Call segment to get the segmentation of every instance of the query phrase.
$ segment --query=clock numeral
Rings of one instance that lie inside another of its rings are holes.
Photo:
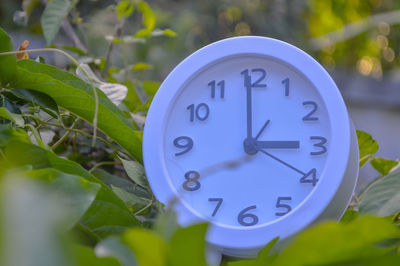
[[[217,204],[211,216],[215,216],[219,209],[223,201],[223,198],[209,198],[208,201],[211,202],[217,202]]]
[[[264,69],[258,68],[254,68],[256,69],[251,69],[251,72],[254,73],[260,73],[260,75],[258,79],[253,83],[252,82],[252,78],[250,74],[249,73],[249,69],[247,69],[241,72],[242,75],[244,75],[244,86],[247,88],[264,88],[268,86],[265,84],[261,84],[261,82],[265,79],[266,75],[266,71]]]
[[[258,218],[255,214],[247,213],[246,212],[253,209],[256,209],[256,205],[254,205],[246,208],[241,211],[238,216],[238,221],[241,225],[246,226],[252,226],[258,223]]]
[[[293,199],[290,197],[278,197],[276,205],[276,208],[280,208],[285,209],[284,211],[280,212],[276,212],[275,215],[278,216],[283,216],[290,212],[292,209],[290,205],[282,203],[282,201],[290,201]]]
[[[285,96],[289,96],[290,80],[289,78],[285,78],[281,83],[285,86]]]
[[[304,103],[303,101],[303,106],[311,106],[312,110],[305,116],[301,119],[304,121],[317,121],[319,120],[318,117],[313,116],[313,114],[317,111],[318,107],[317,103],[313,101],[305,101]]]
[[[200,103],[197,107],[193,104],[189,105],[186,109],[190,111],[190,121],[193,122],[195,118],[196,118],[201,121],[203,121],[207,119],[209,115],[209,109],[208,105],[204,103]]]
[[[188,191],[194,191],[198,190],[201,186],[200,182],[197,180],[200,178],[200,174],[196,171],[189,171],[184,174],[186,180],[183,184],[183,188]]]
[[[316,177],[316,170],[317,169],[313,168],[302,177],[301,176],[300,183],[312,183],[313,187],[314,186],[317,184],[318,180]]]
[[[212,81],[207,84],[211,87],[211,98],[215,99],[216,90],[216,86],[219,86],[220,90],[220,98],[223,99],[224,99],[225,91],[225,80],[223,80],[217,83],[216,82],[215,80]]]
[[[192,149],[193,145],[193,141],[190,137],[184,136],[180,136],[173,140],[174,145],[178,148],[184,149],[183,151],[176,153],[175,152],[175,156],[179,156],[184,154],[188,152]]]
[[[320,150],[318,151],[310,152],[310,155],[319,155],[323,154],[328,151],[327,150],[326,146],[324,144],[328,143],[327,142],[327,139],[323,137],[319,136],[312,136],[311,135],[310,140],[319,140],[319,142],[313,144],[314,146],[320,148]]]

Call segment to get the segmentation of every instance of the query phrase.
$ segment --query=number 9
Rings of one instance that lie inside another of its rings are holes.
[[[185,136],[181,136],[181,137],[176,138],[173,142],[176,147],[179,148],[184,149],[183,151],[176,153],[175,152],[175,156],[179,156],[184,154],[191,150],[193,146],[193,140],[189,137]]]

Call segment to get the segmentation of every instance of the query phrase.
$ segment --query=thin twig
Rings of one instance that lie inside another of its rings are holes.
[[[77,118],[73,123],[69,129],[67,129],[67,130],[63,136],[50,148],[53,150],[55,150],[59,145],[65,141],[65,139],[67,139],[70,134],[75,127],[79,120],[79,118]]]
[[[89,171],[90,173],[97,169],[99,167],[105,165],[111,165],[122,164],[118,161],[102,161],[104,162],[100,162],[93,166]]]

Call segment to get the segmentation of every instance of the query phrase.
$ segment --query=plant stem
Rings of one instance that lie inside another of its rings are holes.
[[[76,125],[79,120],[79,118],[75,119],[75,120],[71,126],[61,138],[50,148],[54,151],[61,143],[63,143],[64,142],[67,137],[68,139],[68,137],[72,131],[72,129],[74,129]]]
[[[120,162],[116,161],[102,161],[104,162],[100,162],[93,166],[89,171],[90,173],[97,169],[99,167],[105,165],[112,165],[121,164]]]

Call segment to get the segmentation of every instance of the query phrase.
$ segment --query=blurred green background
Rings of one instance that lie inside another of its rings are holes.
[[[144,71],[136,74],[143,79],[162,81],[175,65],[191,53],[212,42],[229,37],[243,35],[257,35],[277,38],[295,45],[312,55],[330,72],[341,90],[349,109],[356,128],[371,133],[378,141],[381,148],[378,155],[386,158],[395,159],[400,157],[400,30],[400,1],[390,0],[272,0],[268,1],[252,0],[203,0],[199,1],[167,0],[147,1],[157,16],[156,28],[164,29],[168,28],[177,33],[177,37],[160,36],[141,42],[129,37],[141,28],[142,16],[132,15],[121,25],[115,14],[116,1],[106,0],[81,0],[70,14],[70,20],[78,35],[93,57],[106,58],[110,41],[117,33],[119,41],[114,44],[120,49],[113,49],[109,57],[112,61],[110,65],[122,68],[130,62],[146,62],[153,66],[152,71]],[[4,0],[0,1],[0,25],[14,37],[16,49],[25,38],[31,42],[29,48],[39,48],[47,45],[41,32],[40,19],[43,9],[39,1]],[[75,45],[62,30],[54,41],[57,46]],[[62,57],[46,54],[42,54],[49,62],[62,67],[66,63]],[[367,181],[377,175],[371,168],[365,167],[360,174]],[[39,6],[28,16],[22,10],[22,3]],[[81,56],[80,61],[90,60]]]

